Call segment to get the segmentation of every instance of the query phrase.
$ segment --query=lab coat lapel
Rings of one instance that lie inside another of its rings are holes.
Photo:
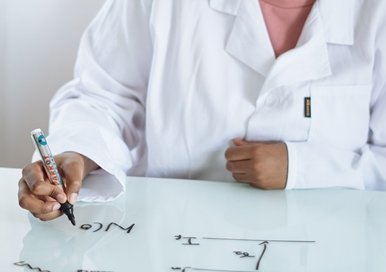
[[[320,79],[331,75],[331,71],[327,46],[327,42],[318,3],[317,1],[310,13],[296,47],[292,50],[289,51],[278,57],[267,77],[260,94],[261,96],[273,89],[281,86],[288,85],[305,81]]]
[[[337,0],[319,0],[317,3],[320,9],[320,13],[323,20],[323,24],[326,36],[327,42],[332,44],[347,45],[354,45],[354,27],[355,23],[354,16],[354,7],[358,2],[355,0],[335,1]]]
[[[271,44],[265,25],[263,16],[259,7],[258,0],[210,0],[210,7],[218,11],[236,16],[234,21],[233,26],[225,47],[226,51],[235,58],[264,76],[266,76],[271,68],[275,59],[274,53]]]
[[[209,6],[213,9],[218,11],[221,12],[233,15],[237,15],[240,4],[242,0],[209,0]]]
[[[277,87],[323,78],[332,74],[328,51],[328,44],[349,45],[354,44],[354,21],[353,12],[354,0],[337,1],[333,0],[316,0],[316,1],[306,22],[296,48],[285,53],[276,59],[260,7],[258,0],[209,0],[210,7],[215,10],[235,17],[234,21],[225,49],[228,53],[257,72],[266,77],[260,96]]]

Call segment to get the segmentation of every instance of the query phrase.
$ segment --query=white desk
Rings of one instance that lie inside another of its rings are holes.
[[[79,203],[75,207],[77,226],[73,227],[65,217],[49,222],[40,222],[19,207],[17,201],[17,184],[21,170],[0,169],[1,186],[0,227],[0,270],[10,272],[33,271],[27,265],[21,266],[13,264],[22,261],[42,270],[57,272],[98,271],[128,272],[169,272],[182,271],[186,266],[185,272],[196,271],[256,271],[257,261],[261,257],[258,271],[268,272],[279,271],[312,271],[373,272],[386,271],[386,192],[368,192],[348,190],[262,191],[241,184],[212,182],[135,178],[127,178],[127,193],[114,202],[94,204]],[[262,241],[209,239],[204,238],[223,238],[261,240]],[[134,224],[129,233],[111,222],[127,228]],[[182,238],[178,241],[178,235],[195,239]]]

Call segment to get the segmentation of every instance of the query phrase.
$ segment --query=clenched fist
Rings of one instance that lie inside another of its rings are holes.
[[[262,189],[284,189],[286,186],[288,171],[288,151],[285,143],[281,142],[250,142],[239,139],[233,141],[235,146],[231,147],[226,150],[225,156],[227,160],[226,168],[231,172],[233,176],[237,181],[247,183],[255,187]]]

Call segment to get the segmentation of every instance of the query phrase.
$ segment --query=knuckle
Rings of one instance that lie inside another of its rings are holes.
[[[54,198],[61,193],[60,190],[56,189],[59,187],[55,186],[52,186],[48,195]]]
[[[228,149],[226,150],[224,155],[227,160],[231,159],[230,158],[230,150]]]
[[[32,171],[32,173],[38,171],[40,171],[41,167],[40,166],[40,162],[33,162],[35,163],[30,163],[24,166],[22,170],[22,175],[24,176],[29,175]]]
[[[37,215],[35,216],[39,218],[50,212],[52,211],[47,207],[48,206],[44,203],[39,203],[41,204],[36,204],[34,208],[33,209],[32,208],[33,212]]]
[[[44,221],[49,221],[49,218],[47,217],[48,216],[40,213],[31,212],[31,213],[33,216],[41,221],[46,222]]]
[[[57,201],[61,203],[62,203],[66,201],[66,197],[64,193],[60,190],[55,187],[54,186],[50,193],[50,194],[48,195]]]
[[[42,193],[44,185],[43,184],[39,182],[36,182],[32,184],[30,189],[32,193],[36,195],[40,195]]]
[[[22,176],[26,176],[31,172],[33,167],[32,164],[28,164],[24,166],[22,170]]]
[[[19,200],[18,204],[19,202],[19,206],[25,209],[27,208],[27,197],[23,195],[21,196],[20,196]]]
[[[52,208],[47,205],[43,205],[40,209],[40,213],[42,214],[46,214],[52,212]]]
[[[36,213],[32,212],[31,213],[35,218],[39,218],[40,215]]]
[[[78,188],[81,187],[81,181],[77,180],[71,182],[71,186],[74,188]]]
[[[22,178],[20,178],[18,183],[19,189],[19,194],[21,190],[21,189],[24,185],[25,184],[25,180]]]

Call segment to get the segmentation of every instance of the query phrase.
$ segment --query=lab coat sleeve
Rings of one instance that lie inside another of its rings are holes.
[[[343,187],[372,190],[386,190],[386,46],[386,22],[379,24],[380,28],[377,32],[375,44],[375,48],[372,97],[371,96],[369,133],[368,142],[361,149],[352,151],[329,146],[319,142],[304,142],[300,143],[290,142],[286,142],[288,147],[289,167],[287,185],[287,189],[300,188]]]
[[[124,185],[126,176],[131,174],[136,175],[132,170],[134,165],[139,165],[139,161],[144,159],[144,151],[143,144],[145,120],[145,100],[152,53],[152,46],[150,24],[151,0],[143,0],[127,1],[121,0],[109,0],[104,6],[85,32],[82,38],[76,63],[74,79],[58,91],[50,103],[49,141],[53,154],[69,151],[74,151],[89,157],[101,167],[100,172],[108,176],[104,179],[98,179],[86,181],[81,191],[78,199],[85,201],[102,201],[114,199],[124,191]]]

